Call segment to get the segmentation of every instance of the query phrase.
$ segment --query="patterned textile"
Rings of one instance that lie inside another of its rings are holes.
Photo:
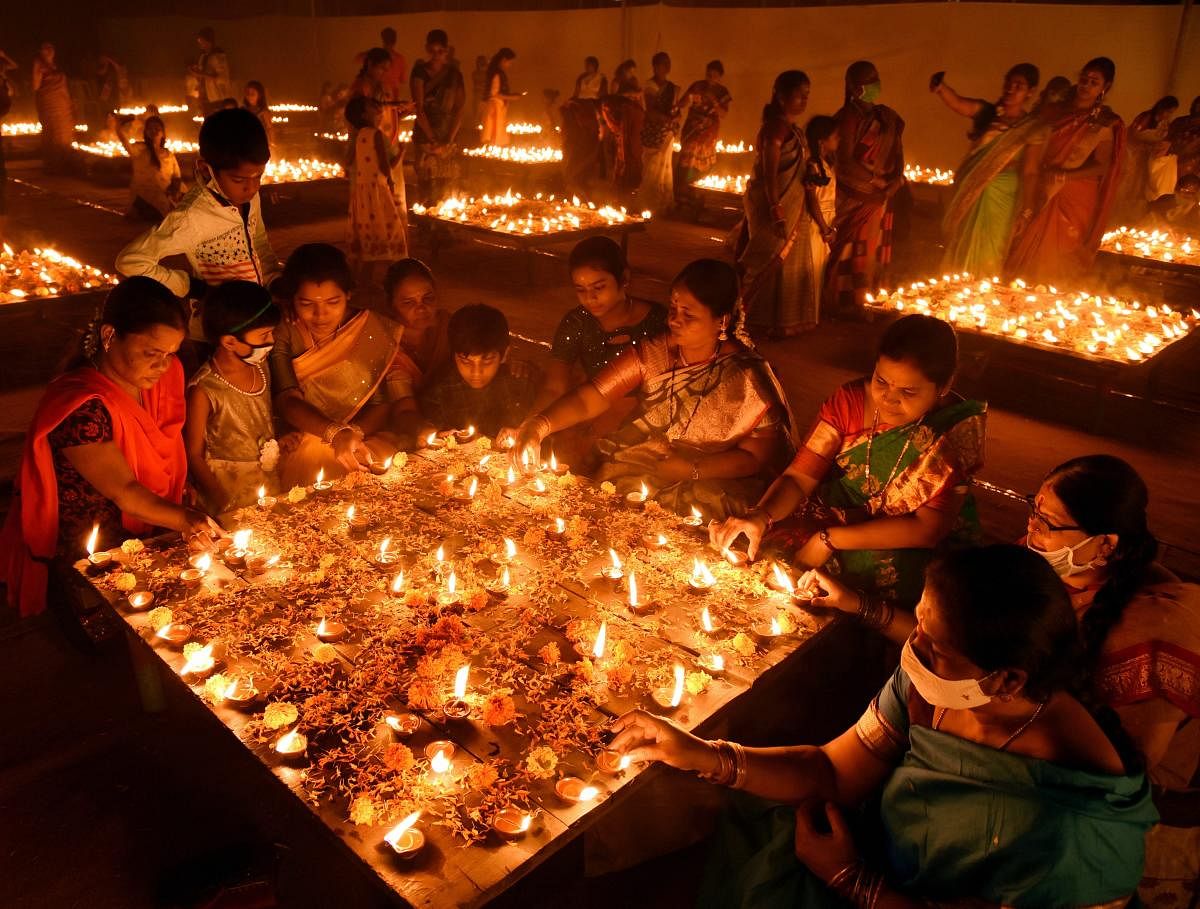
[[[692,84],[685,94],[698,99],[691,102],[681,133],[681,148],[679,166],[684,173],[685,182],[691,183],[703,176],[712,168],[716,161],[716,145],[719,135],[721,117],[728,111],[732,97],[724,85],[701,80]]]
[[[555,332],[551,353],[553,358],[567,364],[580,366],[588,379],[592,378],[626,349],[645,340],[662,334],[666,329],[666,309],[658,303],[647,302],[649,310],[646,316],[635,325],[619,327],[612,331],[605,331],[599,321],[580,305],[572,309],[561,320]]]
[[[101,398],[93,398],[80,405],[49,434],[49,439],[59,491],[59,522],[56,555],[68,560],[79,557],[82,543],[90,534],[94,524],[100,528],[96,549],[110,548],[120,543],[126,536],[122,527],[120,510],[116,504],[101,494],[76,469],[67,458],[62,449],[85,445],[112,442],[114,437],[111,417]]]
[[[519,379],[512,374],[507,364],[503,365],[490,383],[483,389],[472,388],[464,381],[454,365],[450,364],[429,382],[419,396],[421,414],[440,430],[463,429],[473,425],[480,434],[494,437],[501,428],[519,426],[531,410],[537,386],[536,376],[528,375]]]
[[[355,140],[354,165],[350,175],[349,234],[350,256],[356,262],[390,262],[408,256],[406,209],[403,179],[389,181],[391,168],[380,156],[380,148],[385,142],[379,130],[369,127],[358,130]]]

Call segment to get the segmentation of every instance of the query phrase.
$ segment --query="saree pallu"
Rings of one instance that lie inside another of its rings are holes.
[[[0,540],[0,579],[6,583],[9,603],[24,616],[36,615],[45,609],[49,561],[57,552],[59,498],[58,485],[49,438],[51,432],[81,405],[94,398],[100,399],[111,416],[114,442],[121,451],[137,482],[154,494],[174,503],[181,503],[187,469],[182,430],[186,413],[183,368],[176,359],[155,386],[142,392],[142,405],[92,367],[82,367],[51,381],[34,416],[26,438],[14,496]],[[146,535],[153,528],[125,513],[121,521],[130,536]]]
[[[635,354],[645,357],[645,377],[640,385],[638,407],[619,430],[596,444],[603,461],[598,477],[612,477],[620,492],[634,491],[645,483],[662,506],[685,515],[697,506],[708,519],[743,513],[787,462],[794,445],[790,411],[782,391],[768,363],[754,351],[744,348],[708,363],[670,368],[668,342],[662,337],[645,342]],[[756,475],[735,479],[682,481],[657,489],[649,471],[636,468],[652,462],[668,443],[685,458],[696,458],[733,449],[739,441],[750,436],[776,438],[775,451]],[[604,394],[602,372],[595,383]]]
[[[645,112],[639,103],[622,95],[613,94],[602,100],[600,108],[601,115],[612,136],[613,166],[612,181],[615,189],[630,192],[637,189],[642,180],[641,136]]]
[[[639,193],[639,207],[657,213],[670,208],[674,201],[673,152],[674,123],[671,116],[679,88],[669,81],[656,91],[653,82],[646,85],[646,108],[640,140],[642,145],[642,178]]]
[[[399,346],[398,330],[372,311],[361,311],[343,326],[332,340],[316,347],[308,330],[298,321],[291,324],[307,349],[292,361],[303,399],[333,422],[348,423],[362,410],[379,388],[392,364]],[[332,447],[310,433],[296,431],[281,439],[280,482],[283,489],[311,483],[319,470],[324,469],[326,480],[344,476],[347,470],[335,459]]]
[[[759,133],[759,159],[743,200],[748,238],[737,262],[741,272],[749,324],[756,327],[791,333],[806,323],[817,323],[818,317],[816,303],[821,275],[814,261],[810,234],[814,229],[806,204],[805,171],[809,154],[803,135],[794,127],[789,127],[787,136],[782,144],[776,178],[787,229],[785,238],[777,236],[762,174],[764,135]]]
[[[955,193],[943,217],[942,230],[946,245],[942,268],[954,272],[964,271],[980,277],[998,276],[1007,256],[1020,195],[1020,160],[1025,147],[1046,129],[1036,117],[1028,116],[1007,127],[972,151],[960,166],[955,178]]]
[[[681,132],[681,148],[679,164],[685,182],[689,184],[702,177],[710,171],[716,162],[716,146],[719,136],[721,117],[718,111],[729,104],[732,99],[727,89],[720,85],[714,86],[702,81],[688,88],[688,94],[700,94],[701,100],[690,107]]]
[[[1124,151],[1124,126],[1119,117],[1104,107],[1094,115],[1070,112],[1060,118],[1049,135],[1043,157],[1043,169],[1075,170],[1086,165],[1109,129],[1112,134],[1112,162],[1102,177],[1057,182],[1043,176],[1041,191],[1043,202],[1026,229],[1014,244],[1006,264],[1006,270],[1011,276],[1033,282],[1069,281],[1083,275],[1093,262],[1115,197]]]
[[[507,131],[507,114],[508,102],[501,97],[489,97],[482,102],[482,124],[481,141],[483,145],[491,145],[502,147],[509,145],[509,137]]]

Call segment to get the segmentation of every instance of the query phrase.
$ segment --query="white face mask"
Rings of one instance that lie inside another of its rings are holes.
[[[937,675],[923,664],[913,649],[910,637],[903,646],[899,664],[909,677],[918,694],[930,705],[949,709],[972,709],[989,703],[994,697],[982,691],[979,679],[947,680]]]
[[[273,348],[273,344],[258,346],[252,346],[250,354],[240,357],[246,364],[255,365],[262,363],[266,359]]]
[[[1052,551],[1035,547],[1027,538],[1026,542],[1027,548],[1045,558],[1056,574],[1063,578],[1070,577],[1092,569],[1102,560],[1098,558],[1082,565],[1076,564],[1073,557],[1074,552],[1097,538],[1096,536],[1090,536],[1074,546],[1065,546]]]

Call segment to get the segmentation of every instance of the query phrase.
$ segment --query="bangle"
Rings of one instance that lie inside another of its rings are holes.
[[[746,513],[746,517],[748,518],[757,513],[761,513],[766,518],[766,526],[763,532],[769,532],[776,522],[767,509],[761,506],[755,506]]]
[[[539,442],[545,439],[551,433],[551,424],[549,419],[543,413],[538,413],[528,419],[530,431],[535,434]]]
[[[700,480],[700,470],[699,461],[692,462],[691,479],[694,482]]]
[[[892,623],[895,613],[895,608],[893,604],[882,598],[859,592],[859,607],[857,611],[857,617],[867,627],[881,631],[886,628]]]
[[[712,774],[699,774],[701,778],[714,784],[728,786],[734,784],[737,779],[737,759],[733,744],[723,740],[716,740],[707,743],[715,752],[718,758],[718,769]]]
[[[735,789],[741,789],[744,787],[748,769],[747,762],[747,758],[744,746],[738,743],[727,743],[733,753],[735,764],[735,770],[734,779],[730,786]]]
[[[326,427],[322,437],[323,444],[332,445],[334,439],[338,434],[344,430],[351,429],[351,427],[345,423],[330,422]]]
[[[823,544],[833,553],[837,552],[838,548],[831,541],[829,532],[829,528],[824,528],[820,530],[818,537]]]

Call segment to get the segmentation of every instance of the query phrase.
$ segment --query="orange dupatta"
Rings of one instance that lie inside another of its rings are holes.
[[[64,374],[50,383],[34,416],[26,440],[12,504],[0,540],[0,579],[7,583],[9,603],[25,618],[44,611],[49,562],[57,550],[59,502],[57,478],[48,435],[81,405],[96,397],[102,400],[113,422],[113,437],[139,483],[158,496],[176,503],[181,503],[187,469],[182,429],[185,417],[184,374],[177,359],[155,386],[143,392],[141,405],[117,385],[90,366]],[[123,513],[123,525],[133,536],[149,533],[150,525]]]

